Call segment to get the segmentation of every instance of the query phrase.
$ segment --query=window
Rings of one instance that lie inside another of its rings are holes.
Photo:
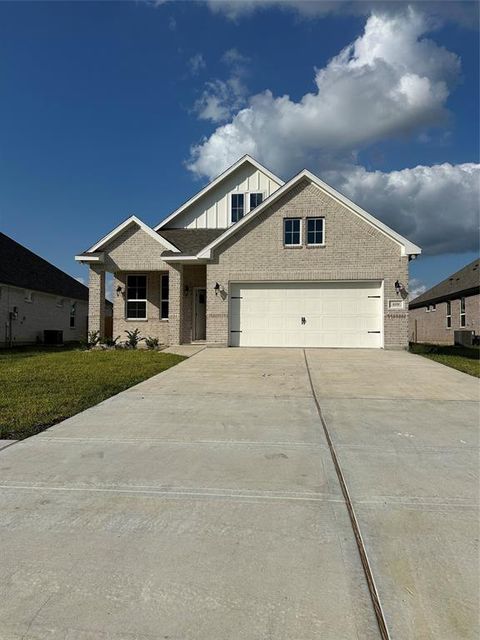
[[[144,275],[127,275],[127,289],[126,312],[127,319],[147,319],[147,277]]]
[[[465,305],[465,298],[461,298],[460,303],[460,327],[465,327],[466,325]]]
[[[32,303],[33,301],[33,292],[28,290],[25,290],[24,293],[24,300],[29,303]]]
[[[168,319],[169,315],[169,277],[168,273],[161,275],[161,279],[160,304],[160,315],[161,319]]]
[[[70,306],[70,321],[69,319],[70,325],[69,323],[70,328],[74,329],[76,324],[76,302],[72,302]]]
[[[263,194],[261,193],[250,193],[249,202],[250,207],[250,211],[262,203],[263,199]]]
[[[448,301],[446,303],[446,326],[447,328],[451,328],[452,324],[451,323],[451,303],[452,302]]]
[[[236,193],[231,195],[231,219],[232,223],[235,223],[243,217],[244,213],[244,194],[242,193],[240,194]]]
[[[324,242],[324,218],[307,218],[307,245],[322,245]]]
[[[301,222],[300,218],[288,218],[284,220],[284,246],[301,246]]]

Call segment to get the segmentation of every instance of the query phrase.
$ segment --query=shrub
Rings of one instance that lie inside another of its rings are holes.
[[[147,347],[147,349],[153,350],[158,348],[160,343],[159,344],[159,339],[156,337],[149,336],[145,338],[145,343]]]
[[[131,331],[124,331],[127,335],[127,339],[124,345],[128,348],[136,349],[140,341],[144,340],[144,338],[140,336],[140,331],[137,327],[135,330]]]
[[[117,338],[104,338],[101,343],[107,347],[115,347],[117,346],[117,342],[120,338],[120,336],[115,337]]]
[[[87,349],[92,349],[90,348],[97,346],[100,341],[100,332],[98,331],[90,331],[88,332],[87,341]]]

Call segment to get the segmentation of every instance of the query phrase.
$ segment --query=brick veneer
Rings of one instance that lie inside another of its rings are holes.
[[[446,302],[441,302],[436,304],[436,310],[427,312],[425,306],[410,310],[409,315],[409,337],[410,341],[415,342],[445,345],[450,345],[454,344],[454,330],[467,330],[474,331],[477,335],[480,334],[480,295],[476,294],[465,298],[465,313],[466,327],[460,327],[460,298],[451,300],[451,328],[447,328],[446,323],[446,316],[447,306]]]
[[[309,280],[384,280],[384,339],[386,348],[408,348],[408,310],[388,312],[388,299],[399,299],[393,283],[398,279],[408,288],[408,256],[401,256],[400,246],[390,238],[366,222],[330,196],[305,180],[297,186],[222,244],[211,262],[207,264],[207,342],[228,344],[228,297],[215,295],[214,288],[215,282],[219,282],[227,291],[230,282],[240,281]],[[305,218],[310,216],[325,216],[325,247],[305,247]],[[284,217],[299,217],[303,219],[302,229],[304,245],[300,248],[285,248],[283,244],[283,221]]]

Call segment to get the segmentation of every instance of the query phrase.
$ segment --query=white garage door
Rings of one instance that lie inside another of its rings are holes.
[[[271,282],[267,283],[242,283],[230,284],[229,290],[230,296],[230,346],[336,347],[380,348],[382,344],[382,291],[380,282],[322,282]]]

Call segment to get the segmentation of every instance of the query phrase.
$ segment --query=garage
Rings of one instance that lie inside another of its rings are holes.
[[[230,346],[301,347],[378,348],[383,347],[383,304],[382,281],[350,281],[346,282],[279,282],[231,283],[229,289]]]

